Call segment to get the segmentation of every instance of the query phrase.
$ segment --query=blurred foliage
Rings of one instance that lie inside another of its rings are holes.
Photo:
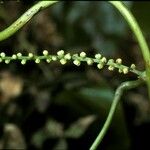
[[[106,55],[113,55],[117,46],[117,39],[125,35],[127,30],[126,25],[121,15],[120,14],[115,12],[113,7],[109,4],[105,2],[94,2],[91,6],[91,2],[83,2],[81,1],[77,3],[75,2],[64,2],[56,5],[56,7],[52,8],[52,10],[54,18],[58,23],[58,29],[65,38],[64,45],[65,48],[74,48],[80,49],[84,48],[85,49],[90,48],[97,49],[99,53],[100,52],[101,52]],[[133,3],[131,2],[127,2],[128,6],[129,6]],[[78,32],[80,36],[77,36]]]
[[[105,69],[101,71],[97,70],[95,65],[90,67],[83,63],[79,68],[70,63],[62,67],[59,63],[55,62],[48,65],[44,62],[37,64],[30,62],[23,66],[19,62],[8,64],[0,63],[0,70],[0,139],[1,137],[0,146],[3,150],[12,143],[4,144],[4,142],[11,139],[11,134],[6,135],[6,126],[10,123],[20,134],[16,134],[17,138],[22,140],[16,147],[20,147],[20,143],[22,148],[26,147],[29,149],[42,149],[65,150],[88,149],[96,137],[102,126],[107,116],[114,93],[115,88],[123,81],[137,78],[132,74],[125,76],[120,75],[116,72],[109,72]],[[121,57],[127,65],[135,62],[139,68],[143,69],[143,62],[142,57],[136,42],[126,23],[118,11],[114,9],[111,5],[106,2],[96,2],[84,1],[72,2],[62,1],[42,11],[34,17],[31,21],[12,37],[0,43],[0,50],[4,51],[8,54],[16,53],[20,51],[25,54],[29,51],[40,55],[43,49],[47,49],[51,54],[56,53],[59,49],[63,49],[70,53],[74,53],[84,51],[91,56],[99,52],[108,57],[114,58]],[[101,149],[106,150],[129,150],[131,141],[121,105],[118,106],[112,125],[102,143]],[[33,1],[11,1],[0,4],[0,30],[8,26],[14,21],[23,13],[34,4]],[[130,7],[142,27],[148,39],[149,24],[147,12],[149,7],[147,4],[140,2],[140,3],[124,1],[128,7]],[[137,90],[133,90],[132,93],[136,94]],[[139,90],[143,93],[144,90]]]

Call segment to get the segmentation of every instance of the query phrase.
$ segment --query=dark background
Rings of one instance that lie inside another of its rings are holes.
[[[96,65],[88,66],[83,62],[79,68],[70,62],[63,66],[58,62],[53,62],[48,64],[44,61],[37,65],[32,61],[23,66],[18,61],[8,64],[0,63],[0,149],[31,149],[72,150],[83,149],[85,150],[89,148],[99,132],[108,114],[116,88],[124,81],[138,79],[132,72],[126,75],[119,74],[117,70],[110,72],[106,67],[101,71],[96,68]],[[128,66],[134,62],[139,70],[144,70],[144,64],[141,52],[132,32],[123,18],[116,9],[107,2],[92,2],[88,1],[68,2],[58,2],[50,7],[40,12],[35,16],[20,30],[16,34],[0,43],[0,52],[4,51],[8,55],[15,53],[21,52],[26,55],[29,52],[40,55],[44,49],[48,50],[50,54],[56,54],[58,50],[63,49],[71,54],[78,53],[85,51],[89,57],[94,57],[95,53],[100,53],[108,58],[115,59],[119,57],[123,59],[123,64]],[[149,150],[150,146],[149,142],[150,136],[150,110],[146,86],[144,85],[127,92],[122,96],[122,100],[117,109],[111,125],[99,148],[103,150]],[[32,1],[4,1],[0,6],[0,30],[5,29],[35,3]],[[142,2],[124,1],[131,10],[136,18],[149,45],[150,37],[150,2]]]

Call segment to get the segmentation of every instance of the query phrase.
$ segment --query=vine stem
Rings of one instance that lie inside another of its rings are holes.
[[[2,41],[8,38],[15,33],[27,23],[33,16],[41,10],[48,7],[49,6],[59,1],[41,1],[39,2],[33,6],[28,10],[18,19],[12,24],[7,28],[4,30],[0,32],[0,41]]]
[[[141,80],[138,80],[134,81],[127,81],[122,83],[117,89],[115,93],[115,94],[110,110],[107,118],[100,132],[90,148],[90,150],[96,150],[96,149],[101,142],[107,131],[109,127],[111,122],[116,109],[118,103],[122,95],[124,90],[126,90],[134,88],[140,85],[143,81]]]
[[[150,100],[150,53],[147,42],[146,41],[140,28],[135,18],[132,14],[131,12],[122,2],[118,1],[109,1],[109,3],[110,3],[117,8],[122,15],[125,19],[129,25],[135,36],[141,49],[142,54],[145,62],[146,70],[146,77],[148,89],[149,98]]]

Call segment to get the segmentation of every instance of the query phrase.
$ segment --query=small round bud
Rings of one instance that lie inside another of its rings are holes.
[[[97,67],[100,69],[102,69],[104,65],[102,63],[98,63],[100,64],[97,64]]]
[[[17,53],[17,56],[20,57],[23,55],[21,53]]]
[[[21,61],[22,66],[23,65],[26,64],[26,60],[24,59],[22,60]]]
[[[80,57],[85,58],[86,57],[86,53],[85,52],[81,52],[80,55]]]
[[[14,53],[12,56],[12,59],[17,59],[17,57]]]
[[[114,67],[112,66],[110,66],[109,65],[108,70],[113,71],[114,69]]]
[[[46,62],[49,63],[51,62],[51,59],[46,59]]]
[[[122,63],[122,59],[118,58],[117,60],[116,58],[116,63],[121,64]]]
[[[47,56],[48,55],[48,51],[46,50],[44,50],[43,53],[44,56]]]
[[[107,60],[104,56],[101,60],[102,63],[106,63],[107,61]]]
[[[79,66],[81,64],[79,60],[74,60],[73,63],[77,66]]]
[[[101,54],[96,54],[95,57],[96,59],[100,59],[101,58]]]
[[[87,61],[87,63],[88,65],[92,65],[93,64],[93,60],[89,58]]]
[[[35,63],[40,63],[40,59],[38,58],[36,58]]]
[[[61,50],[57,52],[58,57],[59,56],[63,56],[64,54],[64,50]]]
[[[124,68],[123,69],[123,73],[126,74],[128,73],[128,68],[126,67]]]
[[[10,63],[10,60],[5,60],[5,63],[8,64]]]
[[[113,59],[109,59],[107,64],[110,65],[111,65],[115,62],[114,61]]]
[[[33,57],[33,53],[29,53],[28,55],[30,59],[31,58]]]
[[[121,73],[122,73],[122,69],[119,68],[118,72]]]
[[[2,58],[0,58],[0,62],[2,62]]]
[[[131,69],[135,69],[136,68],[135,64],[131,64],[130,68],[131,66]]]
[[[57,57],[56,56],[52,56],[52,60],[55,61],[57,60]]]
[[[67,63],[68,62],[64,59],[60,59],[60,63],[63,65]]]
[[[6,56],[4,52],[1,52],[0,55],[3,59],[5,56]]]
[[[67,54],[63,57],[68,60],[72,59],[71,58],[71,57],[70,53]]]

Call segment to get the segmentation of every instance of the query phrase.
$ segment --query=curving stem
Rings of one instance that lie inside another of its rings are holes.
[[[122,2],[118,1],[109,1],[113,6],[117,8],[122,15],[129,25],[136,38],[141,49],[142,54],[145,62],[146,71],[146,75],[148,90],[149,98],[150,100],[150,53],[147,42],[146,41],[140,28],[135,18],[132,14],[131,12]]]
[[[143,81],[141,80],[137,80],[135,81],[127,81],[122,83],[117,89],[115,93],[115,94],[110,110],[107,118],[100,132],[90,148],[90,150],[96,150],[96,149],[101,142],[107,131],[109,127],[112,120],[112,118],[114,114],[118,103],[122,95],[124,90],[126,90],[134,88],[140,85]]]
[[[11,25],[7,28],[4,30],[0,32],[0,41],[4,40],[8,38],[18,31],[21,28],[37,13],[41,10],[48,7],[53,4],[59,1],[41,1],[39,2],[33,6],[27,11],[18,19]]]

